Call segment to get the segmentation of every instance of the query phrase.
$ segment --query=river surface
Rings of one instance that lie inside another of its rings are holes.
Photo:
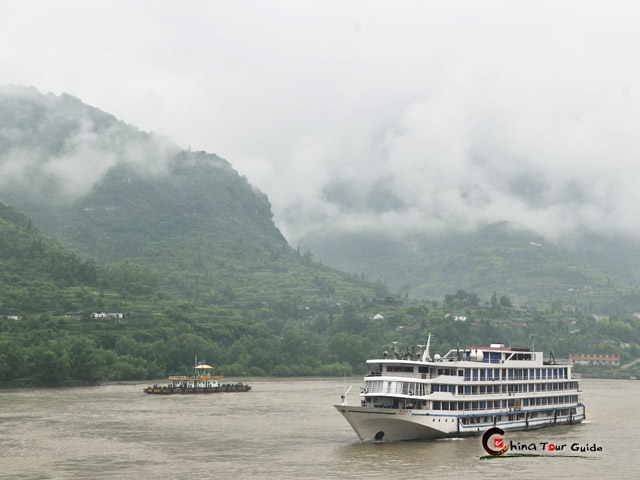
[[[640,478],[640,467],[637,455],[640,445],[640,426],[638,406],[640,381],[582,379],[583,400],[587,407],[587,422],[580,425],[554,427],[534,431],[505,434],[505,441],[536,446],[537,450],[524,452],[542,456],[486,459],[479,437],[435,441],[361,444],[352,429],[332,405],[339,402],[341,392],[353,382],[354,387],[348,398],[350,404],[357,404],[361,378],[345,379],[254,380],[252,392],[205,395],[147,395],[142,392],[143,384],[113,385],[79,388],[0,391],[0,478],[25,479],[73,478],[146,479],[193,478],[310,478],[405,479],[428,478]],[[601,446],[601,452],[572,452],[569,447],[573,444]],[[562,452],[542,451],[542,442],[567,445]]]

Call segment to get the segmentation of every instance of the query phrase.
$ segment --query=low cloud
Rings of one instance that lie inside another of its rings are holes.
[[[317,148],[302,161],[297,155],[291,159],[294,172],[311,163],[314,167],[308,176],[296,175],[296,179],[307,179],[298,188],[300,195],[292,199],[290,189],[274,195],[272,200],[285,229],[294,236],[327,229],[348,230],[364,228],[398,233],[417,231],[436,233],[453,230],[464,230],[504,220],[531,228],[551,238],[559,238],[580,230],[640,235],[640,226],[635,220],[634,208],[640,200],[640,139],[629,131],[629,126],[638,124],[640,111],[636,102],[619,92],[613,92],[605,104],[582,115],[572,116],[559,108],[542,114],[536,111],[536,98],[502,99],[501,111],[496,111],[495,105],[469,98],[467,103],[439,100],[416,103],[407,107],[398,122],[370,142],[367,148],[347,158],[345,151]]]
[[[77,99],[68,95],[42,95],[34,89],[27,89],[19,87],[5,87],[0,92],[0,110],[6,124],[12,124],[11,128],[5,128],[0,133],[0,187],[5,191],[28,191],[36,198],[56,203],[70,203],[85,195],[91,188],[108,170],[119,162],[133,165],[146,175],[166,173],[168,160],[178,151],[177,147],[166,139],[141,132],[119,121],[110,115],[85,105]],[[16,121],[15,115],[23,116],[22,121]]]
[[[634,209],[640,200],[640,138],[635,131],[640,122],[640,74],[631,47],[640,36],[625,19],[625,10],[614,5],[600,23],[593,24],[601,9],[589,8],[573,11],[567,3],[560,4],[559,17],[550,18],[541,12],[519,13],[501,3],[494,19],[483,16],[476,22],[457,22],[453,28],[470,27],[458,42],[440,31],[449,50],[449,57],[430,44],[421,49],[412,72],[425,82],[421,85],[399,78],[396,85],[407,88],[407,98],[397,97],[392,104],[376,97],[372,105],[364,105],[356,91],[350,105],[361,114],[338,107],[352,123],[348,126],[298,137],[292,148],[266,169],[253,173],[249,165],[243,170],[271,197],[276,221],[291,241],[318,232],[365,229],[400,234],[407,232],[441,233],[469,229],[505,220],[537,231],[555,241],[583,231],[640,237],[640,229]],[[429,33],[420,38],[433,40]]]
[[[189,5],[159,4],[152,12],[130,1],[96,5],[85,2],[41,3],[37,9],[14,2],[0,21],[8,47],[0,50],[7,82],[37,84],[42,91],[66,91],[145,130],[160,132],[183,146],[218,153],[270,197],[276,223],[290,241],[315,232],[362,229],[398,233],[409,231],[439,233],[508,220],[560,240],[579,230],[640,236],[635,206],[640,199],[640,139],[636,131],[640,121],[640,65],[637,60],[639,6],[628,2],[540,1],[528,4],[506,0],[439,2],[409,1],[391,5],[382,1],[306,2],[281,1],[248,6],[245,2],[207,2]],[[77,148],[60,152],[48,167],[77,193],[114,160],[88,130]],[[29,170],[36,160],[29,152],[13,152],[20,162],[9,165],[0,158],[0,183]],[[82,158],[94,157],[96,168],[85,168]],[[157,153],[134,154],[153,159]],[[142,164],[161,168],[161,161]]]

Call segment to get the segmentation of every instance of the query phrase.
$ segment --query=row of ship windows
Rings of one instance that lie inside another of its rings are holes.
[[[577,382],[560,382],[556,383],[520,384],[486,385],[477,385],[471,386],[467,385],[461,386],[433,384],[432,392],[448,392],[456,395],[456,390],[459,395],[473,395],[498,394],[536,392],[554,391],[575,390],[579,387]]]
[[[464,376],[466,381],[507,380],[534,380],[559,379],[568,378],[568,367],[546,368],[470,368],[460,369],[438,368],[418,367],[418,373],[423,374],[426,378],[426,374],[430,374],[433,376],[441,375],[454,376]],[[402,366],[386,365],[386,373],[415,373],[415,367],[411,366]]]
[[[486,416],[462,417],[461,421],[463,425],[486,424],[494,421],[498,422],[502,422],[502,415],[495,416]],[[518,420],[542,418],[551,418],[550,412],[528,412],[528,416],[524,413],[513,414],[505,415],[505,420],[511,421]],[[576,408],[568,409],[557,410],[557,415],[563,416],[576,415]]]
[[[566,379],[568,376],[568,368],[562,367],[560,368],[513,368],[503,369],[481,368],[465,369],[464,375],[466,381],[507,380],[535,380],[558,379]]]
[[[470,410],[488,410],[510,408],[537,407],[573,403],[577,403],[578,399],[577,395],[530,398],[502,400],[488,401],[453,401],[449,402],[445,401],[433,401],[433,410],[461,411]]]
[[[460,385],[428,384],[417,382],[401,382],[393,381],[389,382],[381,381],[366,381],[363,393],[382,394],[397,394],[423,396],[438,392],[447,392],[452,394],[465,395],[503,394],[514,393],[540,392],[553,391],[578,390],[578,382],[564,382],[529,384],[477,385]]]

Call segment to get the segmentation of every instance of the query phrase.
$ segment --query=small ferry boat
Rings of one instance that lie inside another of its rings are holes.
[[[431,335],[423,351],[415,355],[399,354],[395,346],[391,357],[385,352],[384,358],[368,360],[369,372],[364,378],[365,384],[360,394],[361,406],[349,406],[344,393],[341,404],[334,406],[345,418],[362,441],[400,441],[460,437],[479,434],[494,426],[507,430],[523,430],[555,425],[581,423],[585,418],[585,407],[580,400],[581,392],[578,381],[572,377],[570,362],[556,362],[555,358],[543,359],[543,352],[535,352],[522,348],[505,348],[503,344],[452,350],[442,357],[437,354],[431,359],[429,350]]]
[[[242,383],[228,384],[221,384],[220,381],[224,377],[211,375],[211,366],[207,365],[203,360],[199,365],[196,358],[196,363],[194,367],[195,373],[189,376],[175,376],[169,377],[170,384],[163,386],[157,385],[149,386],[143,389],[144,392],[150,394],[191,394],[210,393],[233,392],[247,392],[251,390],[251,386]]]

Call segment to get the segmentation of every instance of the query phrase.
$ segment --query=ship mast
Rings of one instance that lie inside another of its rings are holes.
[[[431,332],[428,337],[427,343],[421,359],[422,362],[431,361],[430,352],[430,348]]]

